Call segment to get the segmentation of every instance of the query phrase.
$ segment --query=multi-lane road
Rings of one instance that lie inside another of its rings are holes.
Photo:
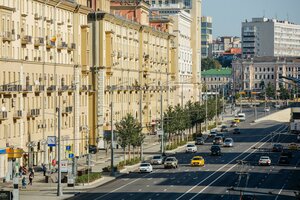
[[[117,200],[135,199],[138,200],[170,199],[174,200],[185,199],[239,199],[241,192],[255,194],[257,199],[272,200],[285,200],[296,199],[294,193],[299,187],[299,163],[300,153],[295,151],[291,160],[291,164],[287,166],[280,166],[276,164],[281,154],[269,151],[274,142],[282,143],[286,148],[289,143],[296,141],[296,136],[287,133],[287,125],[278,123],[273,121],[267,121],[257,124],[249,124],[254,120],[253,110],[245,110],[247,116],[247,120],[239,125],[241,130],[241,135],[234,135],[230,132],[225,135],[234,139],[234,147],[229,148],[222,147],[222,156],[210,156],[211,139],[208,139],[204,145],[199,145],[197,154],[188,154],[183,151],[174,154],[179,161],[179,168],[175,169],[164,169],[163,166],[154,166],[154,171],[148,174],[132,173],[122,176],[111,182],[81,194],[71,199],[106,200],[112,199]],[[196,155],[204,156],[205,162],[205,167],[193,167],[189,166],[191,158]],[[268,155],[272,160],[272,166],[258,166],[258,161],[261,155]],[[258,115],[264,115],[263,111],[259,109]]]

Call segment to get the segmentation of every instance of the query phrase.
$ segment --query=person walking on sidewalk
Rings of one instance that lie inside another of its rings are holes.
[[[47,168],[45,164],[42,164],[43,175],[46,176]]]
[[[25,176],[23,176],[22,181],[22,189],[26,189],[26,185],[27,185]]]
[[[32,183],[34,176],[34,172],[32,170],[29,175],[29,181],[28,185],[32,185]]]

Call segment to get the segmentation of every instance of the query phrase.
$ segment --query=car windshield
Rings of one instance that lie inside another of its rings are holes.
[[[161,156],[153,156],[153,159],[161,159]]]
[[[225,136],[222,134],[217,134],[217,136],[221,137]]]
[[[166,161],[175,161],[175,159],[173,158],[167,158]]]
[[[232,139],[225,139],[225,142],[232,142]]]
[[[202,158],[198,157],[194,158],[192,159],[194,160],[202,160]]]
[[[235,128],[234,131],[239,131],[239,128]]]
[[[214,149],[220,149],[220,147],[218,146],[213,146],[211,147],[212,151]]]
[[[144,167],[146,167],[150,165],[149,163],[143,163],[139,166]]]
[[[188,144],[187,147],[193,147],[196,146],[192,144]]]
[[[265,156],[263,156],[259,159],[269,159],[269,157]]]

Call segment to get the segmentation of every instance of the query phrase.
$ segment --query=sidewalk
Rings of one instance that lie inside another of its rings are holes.
[[[32,186],[27,185],[26,189],[20,189],[20,199],[25,200],[40,200],[41,198],[45,198],[48,200],[60,199],[64,199],[69,198],[79,193],[87,190],[93,188],[100,186],[115,179],[120,176],[134,171],[138,168],[139,164],[131,166],[127,166],[113,177],[108,175],[102,175],[102,178],[88,184],[81,185],[77,185],[73,187],[67,187],[66,183],[61,183],[63,194],[62,198],[56,196],[57,187],[57,183],[52,182],[48,183],[45,183],[45,177],[43,176],[43,172],[35,172],[35,175]],[[144,147],[144,160],[150,160],[152,156],[160,153],[160,143],[157,136],[153,135],[149,135],[145,140]],[[102,168],[110,166],[110,152],[101,151],[96,154],[92,154],[92,172],[102,172]],[[121,161],[124,157],[122,149],[115,149],[114,156],[114,162],[117,163]],[[0,183],[1,189],[13,191],[13,186],[12,181],[8,183]],[[78,160],[78,169],[81,169],[87,167],[86,163],[86,159],[87,158],[83,157]],[[228,114],[225,114],[223,120],[224,123],[231,121],[234,117],[234,113],[233,115],[228,112]],[[182,150],[186,146],[184,145],[171,151],[167,151],[167,153],[170,153]],[[57,172],[51,177],[55,180],[57,180]],[[21,179],[19,179],[19,188],[21,188]],[[26,176],[27,181],[28,183],[28,176]]]

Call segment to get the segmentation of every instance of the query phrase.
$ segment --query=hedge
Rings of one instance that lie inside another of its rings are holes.
[[[81,176],[78,176],[76,179],[76,183],[87,183],[89,182],[87,181],[92,182],[96,180],[101,178],[102,177],[101,173],[97,172],[93,172],[89,174],[85,174]]]

